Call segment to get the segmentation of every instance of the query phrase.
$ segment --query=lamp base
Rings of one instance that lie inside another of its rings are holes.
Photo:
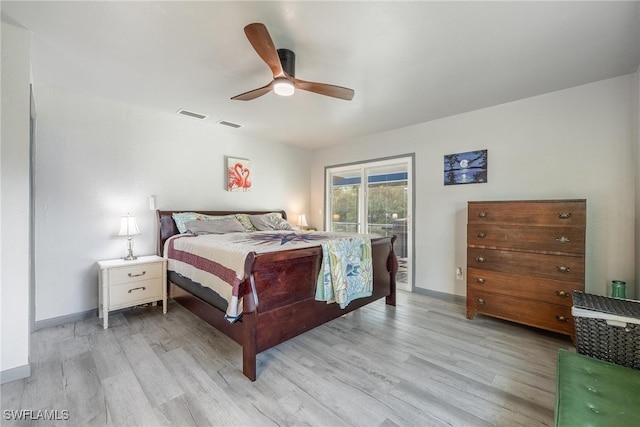
[[[123,257],[123,260],[127,261],[136,260],[137,258],[138,257],[133,255],[132,246],[132,240],[130,236],[128,238],[128,245],[127,247],[128,251],[128,255],[125,257]]]

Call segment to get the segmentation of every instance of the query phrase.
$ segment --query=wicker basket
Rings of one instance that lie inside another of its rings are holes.
[[[576,334],[576,345],[578,353],[620,365],[640,370],[640,302],[595,295],[573,290],[573,302],[572,313],[574,317]]]

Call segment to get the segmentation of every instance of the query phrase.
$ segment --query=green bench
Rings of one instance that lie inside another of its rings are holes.
[[[633,427],[640,427],[640,370],[636,370],[565,350],[559,350],[558,356],[555,418],[554,423],[556,427],[584,427],[588,426]]]

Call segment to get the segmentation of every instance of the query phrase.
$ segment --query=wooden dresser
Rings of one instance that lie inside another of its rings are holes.
[[[512,201],[468,202],[467,253],[467,318],[471,319],[478,313],[569,335],[575,340],[575,332],[571,309],[572,303],[571,290],[584,290],[585,257],[586,200],[543,200],[539,201]]]

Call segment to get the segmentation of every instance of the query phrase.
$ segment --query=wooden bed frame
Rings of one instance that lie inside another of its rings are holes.
[[[388,305],[396,306],[396,274],[399,266],[392,246],[397,236],[372,239],[372,248],[374,283],[372,296],[354,300],[343,310],[336,303],[329,304],[315,300],[315,289],[322,256],[322,247],[307,248],[262,254],[250,253],[245,265],[246,279],[242,284],[248,291],[244,298],[243,315],[239,321],[231,323],[224,319],[223,311],[169,281],[169,296],[202,319],[227,335],[240,344],[243,350],[243,374],[253,381],[257,378],[256,355],[302,333],[343,315],[383,297]],[[209,215],[226,215],[236,213],[261,214],[275,211],[210,211],[194,210],[164,211],[158,210],[158,255],[163,256],[164,243],[170,237],[179,233],[172,217],[172,213],[187,212],[197,212]],[[285,211],[278,211],[286,218]]]

